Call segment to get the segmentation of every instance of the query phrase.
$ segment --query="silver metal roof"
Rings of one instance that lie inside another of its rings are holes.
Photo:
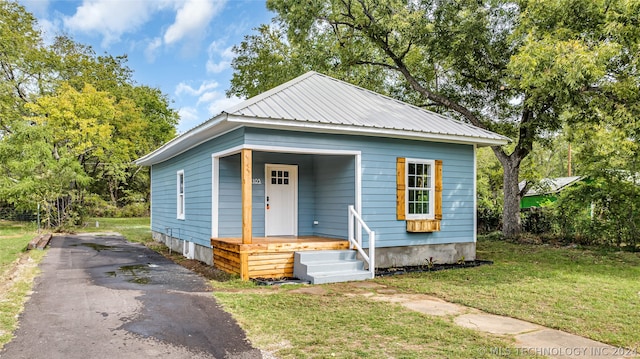
[[[138,165],[149,165],[162,162],[234,128],[245,126],[312,132],[352,134],[471,144],[482,146],[507,144],[510,140],[506,137],[385,96],[312,71],[245,101],[225,111],[170,141],[161,147],[137,160]]]
[[[524,196],[533,196],[537,195],[546,194],[556,193],[560,191],[564,188],[573,184],[582,179],[582,176],[573,176],[571,177],[544,178],[530,188]],[[522,190],[526,184],[526,180],[519,183],[519,189]]]
[[[434,134],[458,136],[473,138],[495,140],[501,144],[509,141],[506,137],[474,126],[385,96],[312,71],[293,80],[235,106],[226,112],[233,115],[262,118],[278,119],[336,125],[407,131]]]

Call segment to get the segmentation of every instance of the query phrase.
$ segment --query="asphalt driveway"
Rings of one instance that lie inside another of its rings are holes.
[[[0,358],[64,358],[68,359],[105,358],[144,358],[149,357],[172,358],[262,358],[261,353],[247,342],[245,335],[231,316],[219,307],[203,278],[139,244],[129,243],[119,236],[87,234],[52,238],[48,253],[40,265],[42,273],[35,282],[34,291],[21,316],[16,336],[0,353]]]

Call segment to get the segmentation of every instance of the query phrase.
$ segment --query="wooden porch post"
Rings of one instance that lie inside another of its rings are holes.
[[[252,149],[241,149],[241,156],[242,180],[242,242],[244,244],[252,244]]]

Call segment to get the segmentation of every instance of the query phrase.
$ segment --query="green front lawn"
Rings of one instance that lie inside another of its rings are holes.
[[[496,314],[506,315],[584,336],[613,345],[634,349],[640,347],[640,254],[602,250],[514,244],[501,241],[482,241],[478,242],[478,258],[495,261],[493,265],[471,268],[377,278],[373,281],[403,293],[427,294]],[[214,284],[216,298],[232,313],[246,330],[253,343],[284,358],[307,357],[450,357],[463,358],[492,357],[491,348],[510,348],[516,343],[458,327],[447,317],[434,317],[413,312],[397,305],[372,301],[361,295],[353,297],[354,286],[342,283],[323,285],[324,294],[306,295],[291,293],[292,287],[266,288]]]
[[[640,346],[640,254],[592,248],[588,249],[506,243],[502,241],[480,240],[478,244],[478,258],[492,260],[495,264],[472,268],[377,278],[373,281],[402,293],[419,293],[432,295],[492,313],[510,316],[581,335],[616,346],[622,346],[633,349]],[[414,358],[431,357],[484,358],[501,356],[491,348],[508,348],[517,345],[508,339],[495,337],[459,327],[448,317],[434,317],[413,312],[398,305],[373,301],[360,294],[353,296],[354,286],[339,283],[319,286],[324,292],[319,294],[303,294],[290,292],[300,286],[257,287],[245,282],[213,283],[218,301],[237,318],[254,344],[283,358],[312,357],[393,357]],[[34,228],[13,222],[0,222],[0,271],[3,275],[21,255],[29,240],[35,235]],[[95,219],[78,231],[121,232],[128,240],[146,243],[151,240],[148,218],[120,219],[99,218],[99,228],[95,227]],[[15,318],[30,287],[35,270],[26,279],[4,295],[0,314],[0,346],[10,338],[10,333],[15,327]],[[35,259],[41,258],[43,251],[32,251]]]
[[[393,304],[371,301],[362,296],[350,296],[345,293],[333,292],[323,295],[290,293],[287,289],[268,288],[259,293],[243,292],[215,292],[216,299],[223,304],[225,310],[230,311],[246,331],[253,345],[272,353],[279,358],[493,358],[501,357],[491,353],[491,348],[513,348],[514,344],[507,340],[489,336],[452,324],[447,318],[429,317]],[[332,285],[325,285],[329,290]]]
[[[460,270],[443,271],[419,274],[379,278],[375,281],[409,292],[431,294],[452,302],[459,303],[493,313],[521,319],[584,336],[616,346],[640,348],[640,253],[621,252],[596,249],[562,248],[548,246],[515,244],[498,241],[478,241],[477,257],[494,261],[494,265]]]

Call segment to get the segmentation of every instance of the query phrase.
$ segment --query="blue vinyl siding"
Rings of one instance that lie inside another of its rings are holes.
[[[241,169],[241,159],[239,154],[237,154],[219,159],[219,180],[218,229],[219,237],[240,237],[242,228],[241,185],[240,177]]]
[[[170,227],[174,237],[194,242],[201,245],[210,246],[211,228],[212,159],[210,154],[242,144],[244,129],[239,129],[206,142],[169,160],[152,166],[151,190],[152,194],[152,230],[163,233],[168,233]],[[178,170],[184,170],[185,192],[185,220],[177,220],[177,182],[176,175]]]
[[[362,201],[362,217],[377,234],[377,246],[383,247],[464,242],[472,242],[474,238],[474,209],[473,146],[467,145],[360,136],[310,133],[249,128],[245,131],[246,144],[303,148],[354,150],[361,151]],[[396,157],[404,157],[424,159],[438,159],[443,161],[443,218],[440,232],[428,233],[406,233],[406,221],[396,221]]]
[[[252,231],[254,236],[260,237],[265,235],[265,181],[265,164],[277,164],[298,165],[298,236],[314,235],[313,223],[315,211],[315,199],[314,156],[309,155],[278,153],[269,153],[254,151],[252,158],[253,162],[252,169],[252,179],[259,179],[261,183],[252,185]],[[220,159],[219,202],[219,237],[240,237],[242,228],[241,215],[240,155],[233,155]]]
[[[284,153],[273,153],[254,151],[253,156],[252,174],[254,179],[260,179],[261,184],[254,184],[252,188],[253,206],[253,236],[265,236],[265,184],[267,179],[264,172],[266,164],[298,165],[298,235],[302,236],[315,235],[342,238],[346,239],[347,225],[346,211],[348,205],[355,203],[354,161],[352,156],[332,156]],[[234,208],[234,218],[225,215],[225,222],[234,224],[219,233],[220,237],[230,237],[239,236],[241,232],[239,193],[232,192],[225,194],[225,208]],[[232,170],[236,186],[239,192],[239,167]],[[320,224],[313,224],[316,219]]]
[[[204,143],[174,158],[152,166],[152,230],[165,233],[165,228],[173,228],[174,236],[208,246],[211,233],[212,154],[241,144],[286,147],[294,149],[348,150],[361,152],[361,175],[362,217],[377,234],[377,246],[383,247],[462,242],[472,242],[474,238],[474,209],[473,146],[377,137],[311,133],[252,128],[241,128]],[[346,238],[347,226],[347,206],[355,203],[355,159],[353,155],[298,154],[253,151],[253,178],[260,179],[262,183],[253,185],[253,232],[255,236],[264,236],[265,202],[265,163],[298,165],[298,234]],[[428,233],[406,233],[406,221],[396,221],[396,157],[443,160],[443,218],[440,232]],[[219,206],[218,237],[238,237],[241,233],[240,156],[234,155],[219,159]],[[176,173],[179,169],[185,172],[185,220],[176,220]]]
[[[316,219],[319,223],[315,227],[314,235],[346,239],[348,228],[348,223],[347,210],[349,205],[355,205],[355,160],[354,156],[317,156],[315,161],[316,177]]]

